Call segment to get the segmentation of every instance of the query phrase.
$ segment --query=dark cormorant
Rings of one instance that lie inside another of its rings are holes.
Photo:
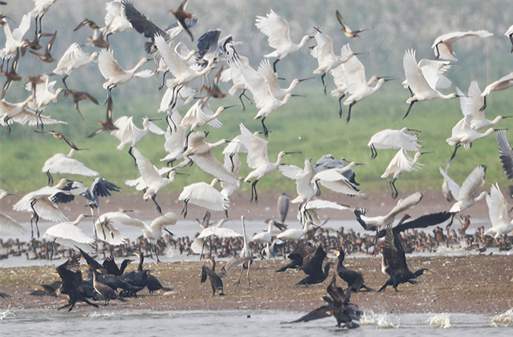
[[[326,263],[323,271],[322,264],[326,256],[326,253],[322,247],[323,246],[319,246],[313,255],[309,255],[304,257],[303,264],[303,270],[308,276],[297,283],[296,285],[301,285],[303,284],[307,286],[313,284],[322,283],[328,276],[329,270],[332,264],[334,263],[330,262]]]
[[[343,264],[344,259],[345,257],[345,253],[343,249],[335,251],[335,255],[337,255],[338,259],[337,269],[337,273],[342,280],[346,281],[348,285],[352,290],[354,292],[359,292],[362,288],[368,291],[375,291],[374,289],[370,288],[364,284],[364,280],[362,274],[353,270],[347,269]]]
[[[82,301],[97,308],[99,307],[97,305],[87,300],[87,295],[80,289],[83,285],[82,278],[82,274],[79,268],[79,262],[80,256],[71,257],[68,261],[57,267],[57,272],[62,280],[62,285],[57,289],[57,294],[64,294],[69,296],[68,304],[58,308],[58,310],[69,307],[68,311],[71,311],[75,305],[77,301]]]
[[[353,322],[354,313],[352,311],[349,305],[349,301],[351,293],[351,288],[348,288],[346,292],[341,288],[336,286],[336,275],[334,275],[327,289],[328,294],[330,295],[333,300],[333,310],[331,314],[337,321],[338,328],[343,323],[350,329],[358,328],[360,326],[358,324]]]
[[[288,258],[293,261],[289,263],[276,271],[277,272],[282,272],[290,268],[293,269],[302,269],[303,267],[304,257],[315,254],[315,249],[310,246],[306,244],[301,244],[303,245],[300,245],[290,253],[288,257]]]
[[[383,262],[382,262],[384,270],[390,276],[389,278],[378,291],[379,292],[384,291],[388,285],[393,286],[396,291],[399,284],[408,282],[413,284],[417,283],[414,279],[425,273],[429,272],[427,268],[423,268],[414,272],[411,272],[408,267],[406,261],[405,252],[398,233],[394,232],[391,228],[387,228],[385,240],[383,247]]]
[[[202,265],[201,282],[202,283],[204,283],[208,277],[210,281],[213,293],[212,292],[212,296],[214,296],[216,291],[219,290],[219,295],[223,296],[224,294],[223,283],[221,277],[215,273],[215,260],[213,257],[209,260],[212,262],[212,269],[211,269],[204,264]]]
[[[147,287],[150,293],[152,293],[157,290],[170,291],[174,290],[172,289],[174,288],[164,287],[161,283],[154,275],[150,274],[150,271],[147,271],[146,283],[146,287]],[[144,255],[141,253],[137,253],[139,254],[135,254],[140,258],[137,271],[138,273],[142,273],[144,272],[143,265],[144,259]]]
[[[109,286],[105,284],[98,281],[98,275],[99,271],[97,270],[93,270],[93,286],[96,292],[101,295],[102,299],[105,301],[105,305],[107,305],[111,299],[114,299],[119,300],[125,302],[128,300],[126,299],[121,297]]]
[[[37,289],[30,292],[29,295],[36,296],[50,296],[57,297],[56,290],[62,285],[62,281],[56,281],[50,284],[41,284]]]

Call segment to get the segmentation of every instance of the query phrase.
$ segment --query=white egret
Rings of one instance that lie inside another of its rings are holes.
[[[312,48],[310,54],[317,59],[318,67],[313,72],[313,74],[317,74],[322,73],[321,78],[323,85],[325,95],[326,93],[326,85],[324,79],[327,73],[334,69],[343,63],[347,62],[350,58],[358,54],[351,51],[349,44],[347,44],[342,47],[340,56],[336,55],[333,48],[333,39],[314,26],[315,31],[314,35],[317,45]]]
[[[105,4],[106,13],[104,19],[106,26],[99,30],[102,31],[102,35],[104,35],[108,42],[108,37],[112,34],[118,33],[133,28],[131,24],[126,17],[124,9],[121,0],[115,0],[109,2]]]
[[[230,204],[230,200],[213,187],[218,182],[218,178],[214,178],[210,185],[204,182],[194,183],[185,187],[177,199],[184,202],[182,213],[186,218],[188,204],[190,203],[215,211],[225,211],[226,215]]]
[[[473,36],[481,38],[492,36],[494,34],[484,30],[477,31],[455,32],[444,34],[436,38],[431,48],[433,48],[437,60],[439,58],[456,61],[455,54],[452,48],[452,44],[462,38],[466,37]]]
[[[508,203],[501,192],[497,183],[491,187],[490,194],[486,194],[486,200],[488,207],[492,227],[483,233],[483,235],[493,235],[493,236],[484,247],[480,249],[481,252],[485,251],[495,239],[496,240],[504,234],[507,234],[513,230],[513,221],[509,215],[509,210]]]
[[[25,232],[25,228],[22,226],[10,216],[1,212],[0,213],[0,232],[15,235],[23,234]],[[5,196],[12,195],[1,189],[0,190],[0,200],[4,198]]]
[[[285,241],[293,241],[297,242],[300,239],[307,233],[308,233],[312,224],[311,220],[306,220],[308,221],[305,221],[302,228],[301,229],[297,228],[291,228],[284,231],[278,234],[277,234],[276,238]]]
[[[89,215],[80,214],[75,221],[69,222],[62,222],[56,225],[49,227],[44,234],[43,238],[53,241],[70,248],[75,248],[77,247],[87,252],[93,252],[92,244],[94,244],[94,239],[88,236],[79,228],[77,226],[82,220],[85,217],[89,217]]]
[[[201,69],[197,67],[193,68],[188,67],[186,63],[182,59],[167,43],[162,36],[155,36],[155,43],[169,70],[175,77],[174,79],[167,80],[166,84],[168,88],[172,88],[172,94],[171,105],[174,107],[175,98],[177,94],[177,87],[186,85],[194,79],[204,75],[212,69],[213,64],[211,63]]]
[[[222,219],[215,225],[213,225],[206,228],[199,234],[197,238],[200,239],[204,239],[211,236],[215,236],[222,239],[223,238],[229,238],[242,237],[242,235],[231,229],[222,227],[226,221],[226,219]]]
[[[219,128],[223,125],[217,118],[223,111],[231,107],[219,106],[215,113],[214,113],[210,106],[208,102],[208,97],[200,99],[191,107],[183,117],[182,121],[179,125],[185,128],[190,128],[191,131],[196,131],[200,127],[206,124],[210,126],[215,128]]]
[[[318,195],[320,195],[320,189],[318,185],[319,183],[325,187],[333,191],[338,193],[342,193],[351,196],[355,196],[364,195],[357,186],[357,185],[350,181],[343,173],[346,172],[359,163],[351,162],[343,168],[335,168],[323,170],[316,173],[312,180],[316,187],[318,191]]]
[[[155,204],[159,213],[162,214],[161,208],[156,201],[157,194],[161,189],[174,182],[176,171],[172,170],[169,172],[167,178],[161,177],[159,173],[155,167],[147,158],[142,155],[138,149],[134,147],[132,152],[136,160],[136,164],[139,171],[143,180],[147,187],[147,189],[142,198],[146,201],[151,198]]]
[[[486,96],[490,94],[493,91],[499,91],[508,89],[512,87],[513,87],[513,72],[504,76],[498,80],[486,86],[482,93],[481,94],[482,97],[484,97],[484,102],[482,108],[481,106],[481,110],[484,110],[486,107]]]
[[[244,146],[248,151],[247,160],[248,166],[254,170],[249,173],[244,180],[246,182],[253,180],[251,188],[251,197],[250,202],[258,203],[258,197],[256,189],[256,185],[260,179],[276,170],[280,166],[282,159],[285,155],[298,152],[286,152],[282,151],[278,154],[276,163],[272,163],[269,161],[267,148],[268,144],[267,141],[252,133],[241,123],[240,126],[241,136],[239,139]]]
[[[121,141],[117,148],[118,150],[122,150],[126,144],[130,146],[129,153],[135,160],[135,157],[133,157],[132,150],[136,143],[140,141],[149,131],[157,135],[163,135],[166,133],[162,129],[153,123],[155,119],[151,119],[147,117],[143,117],[143,129],[138,128],[133,121],[133,116],[128,117],[126,116],[122,116],[113,123],[118,128],[110,133],[114,136]]]
[[[26,42],[23,41],[23,37],[30,27],[30,14],[25,14],[22,19],[18,28],[13,29],[12,33],[7,20],[3,20],[2,24],[6,38],[5,43],[5,47],[0,50],[0,56],[2,59],[2,66],[6,59],[14,58],[18,48],[23,48]]]
[[[484,185],[487,166],[485,165],[480,165],[475,168],[468,176],[463,183],[461,187],[457,184],[447,175],[442,171],[440,172],[447,181],[452,194],[457,201],[448,212],[456,213],[464,210],[472,206],[477,202],[484,198],[487,192],[485,191],[478,194],[480,187]]]
[[[346,124],[350,121],[352,107],[357,103],[366,98],[372,95],[379,90],[380,87],[387,81],[392,80],[392,78],[388,78],[373,76],[366,82],[365,68],[355,55],[346,62],[340,65],[346,69],[347,92],[350,96],[344,101],[343,105],[349,105],[348,114],[346,118]],[[377,81],[374,87],[370,87],[369,84],[375,81]],[[341,118],[341,111],[340,116]]]
[[[270,219],[266,222],[268,223],[268,227],[267,231],[262,232],[255,234],[251,240],[251,241],[256,243],[259,244],[266,244],[271,242],[272,240],[272,235],[273,237],[272,230],[274,226],[275,226],[280,229],[283,229],[277,226],[275,221],[271,219]]]
[[[186,146],[186,129],[182,127],[177,127],[173,131],[169,125],[164,136],[166,140],[164,144],[164,149],[169,153],[163,158],[159,161],[166,161],[169,165],[169,163],[173,164],[175,160],[178,160],[183,158],[184,147]],[[170,117],[178,124],[180,123],[181,117],[178,112],[174,112]]]
[[[194,132],[188,137],[187,150],[183,152],[184,162],[180,163],[176,168],[178,168],[189,165],[193,161],[204,171],[221,180],[227,181],[232,183],[236,183],[236,179],[217,159],[211,152],[212,149],[228,142],[227,140],[222,139],[214,143],[205,142],[205,138],[209,134],[205,132]]]
[[[37,34],[42,32],[42,26],[41,21],[43,17],[47,12],[49,9],[57,0],[34,0],[34,9],[28,13],[33,17],[35,17],[35,24]],[[39,30],[38,28],[39,25]]]
[[[297,217],[300,222],[304,222],[308,220],[312,221],[313,225],[321,227],[324,223],[317,213],[318,210],[327,208],[332,209],[341,210],[339,211],[351,210],[351,208],[347,206],[343,205],[331,201],[316,199],[308,202],[303,205],[299,211]]]
[[[460,105],[463,116],[470,114],[472,115],[471,128],[476,131],[482,129],[492,126],[504,119],[511,117],[512,116],[498,116],[492,120],[486,119],[483,107],[484,105],[484,98],[481,94],[481,91],[478,85],[477,81],[472,81],[469,87],[467,96],[458,88],[456,88],[460,99]]]
[[[311,78],[303,79],[293,79],[287,88],[281,88],[278,83],[278,77],[276,73],[272,69],[270,63],[268,59],[265,59],[260,62],[260,64],[258,68],[258,72],[266,79],[272,94],[276,99],[281,100],[289,93],[300,83],[303,81],[310,79]],[[296,94],[291,96],[297,96]]]
[[[256,27],[263,33],[268,36],[269,45],[276,50],[263,56],[267,58],[275,57],[276,59],[273,63],[273,69],[276,73],[276,65],[278,61],[296,52],[304,46],[307,41],[314,37],[307,35],[303,36],[298,45],[292,43],[290,35],[290,24],[271,9],[270,13],[268,13],[266,17],[261,16],[257,16],[256,21]]]
[[[98,63],[101,74],[107,80],[102,87],[108,91],[107,101],[111,96],[111,90],[117,86],[128,82],[135,77],[140,77],[147,78],[153,76],[153,72],[146,70],[139,72],[137,72],[141,66],[149,60],[146,58],[142,58],[131,70],[126,70],[120,67],[118,63],[114,58],[112,49],[102,49],[98,57]]]
[[[77,146],[61,133],[53,131],[47,133],[51,133],[56,139],[63,139],[71,148],[70,152],[66,155],[63,153],[58,153],[49,158],[43,165],[42,172],[45,172],[48,178],[48,184],[53,184],[52,173],[73,174],[87,176],[96,176],[100,174],[96,171],[92,170],[76,159],[72,158],[75,153],[80,150]]]
[[[54,73],[59,75],[63,75],[62,81],[67,90],[68,88],[66,82],[67,77],[75,70],[81,67],[91,63],[99,54],[98,52],[94,52],[89,55],[82,51],[78,43],[75,42],[70,45],[61,58],[53,72]]]
[[[229,94],[233,96],[237,90],[241,91],[239,98],[243,108],[242,111],[246,111],[245,106],[242,100],[242,96],[246,97],[251,105],[252,103],[251,99],[244,93],[248,88],[245,80],[242,74],[241,69],[242,67],[249,66],[249,62],[248,58],[240,55],[235,59],[230,59],[226,62],[228,62],[229,68],[226,69],[221,73],[220,80],[224,82],[232,81],[233,85],[228,91]]]
[[[435,89],[441,88],[444,89],[450,87],[452,83],[444,74],[447,70],[451,68],[451,62],[449,61],[422,59],[418,63],[418,64],[423,76],[431,87]],[[407,79],[405,79],[402,84],[403,84],[404,88],[409,88],[411,95],[413,95],[409,87]]]
[[[380,230],[385,228],[393,223],[397,215],[411,208],[417,204],[421,201],[423,197],[423,193],[419,192],[416,192],[403,199],[400,199],[394,207],[386,215],[371,217],[365,216],[367,210],[355,209],[355,215],[366,224],[365,228],[368,230]]]
[[[37,125],[41,122],[44,124],[67,124],[66,122],[53,119],[48,116],[42,115],[38,115],[34,112],[30,110],[26,109],[27,104],[33,99],[31,94],[27,99],[21,102],[16,103],[12,103],[8,102],[3,98],[0,102],[0,125],[6,127],[9,134],[11,128],[11,124],[15,122],[19,124],[24,125],[28,123],[30,126]]]
[[[418,163],[418,160],[422,154],[430,153],[428,152],[416,152],[413,159],[409,157],[405,149],[402,147],[392,159],[386,169],[380,178],[386,178],[392,174],[392,178],[390,181],[390,185],[392,192],[392,197],[393,199],[397,198],[398,194],[397,188],[395,186],[395,182],[400,175],[405,172],[409,172],[413,170],[418,170],[422,164]]]
[[[275,97],[272,92],[268,81],[263,75],[248,65],[240,64],[240,70],[246,82],[247,88],[252,92],[256,107],[259,109],[254,119],[261,119],[261,121],[265,137],[268,137],[268,130],[264,123],[266,118],[275,110],[285,105],[292,96],[292,93],[287,93],[281,100]]]
[[[28,103],[28,107],[35,110],[38,114],[46,109],[47,106],[52,102],[56,102],[58,97],[65,89],[61,88],[53,89],[57,81],[49,81],[50,77],[47,75],[42,75],[40,83],[36,84],[36,86],[30,88],[34,91],[33,100]],[[27,85],[30,85],[30,81]],[[30,90],[28,87],[26,89]]]
[[[447,166],[446,164],[446,168],[444,171],[440,166],[439,169],[440,172],[444,178],[443,180],[442,187],[442,192],[444,196],[448,202],[452,202],[454,200],[454,196],[452,195],[451,190],[449,186],[449,182],[445,177],[448,176],[448,172],[450,167],[451,162],[450,160],[446,160]],[[443,171],[445,174],[441,173]]]
[[[17,203],[13,205],[13,210],[20,212],[28,212],[32,214],[31,221],[31,229],[35,221],[38,237],[39,237],[38,221],[40,217],[47,220],[55,222],[68,220],[66,216],[62,212],[55,203],[50,200],[52,195],[62,192],[62,188],[67,185],[69,181],[63,177],[55,186],[47,186],[32,192],[28,193],[20,199]],[[32,230],[32,237],[33,235],[33,229]]]
[[[470,149],[473,142],[486,137],[492,133],[498,131],[499,129],[490,128],[483,133],[479,133],[472,128],[472,124],[473,115],[468,114],[457,123],[452,129],[452,136],[446,139],[446,141],[449,145],[454,146],[454,150],[450,160],[454,158],[459,147],[463,145],[466,150]]]
[[[295,180],[298,196],[289,202],[294,203],[300,203],[300,208],[303,203],[310,201],[313,197],[317,195],[319,191],[317,187],[313,182],[313,179],[316,173],[313,166],[310,158],[304,160],[304,170],[294,165],[279,165],[279,171],[286,177]]]
[[[407,99],[406,103],[409,104],[407,112],[403,115],[403,119],[407,117],[414,103],[421,101],[425,101],[437,98],[448,99],[457,97],[457,95],[453,93],[446,95],[443,94],[436,89],[436,85],[437,81],[428,81],[423,72],[417,63],[415,55],[415,51],[412,49],[410,50],[406,50],[403,59],[403,66],[405,73],[406,80],[410,89],[413,93],[411,97]]]
[[[372,136],[367,145],[371,150],[371,159],[377,158],[377,149],[396,149],[403,148],[407,151],[414,151],[418,153],[420,146],[417,133],[420,132],[419,130],[411,129],[404,127],[399,130],[386,129],[378,132]],[[415,132],[414,134],[410,134],[407,132]]]

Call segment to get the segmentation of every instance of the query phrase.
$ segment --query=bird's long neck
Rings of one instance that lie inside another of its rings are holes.
[[[489,129],[485,132],[482,134],[481,134],[480,138],[482,138],[486,137],[496,131],[495,129],[491,128]]]
[[[71,148],[71,149],[67,156],[69,158],[73,156],[76,151],[75,149]]]
[[[302,48],[310,38],[310,36],[307,35],[303,36],[303,37],[300,42],[297,46],[298,50]]]
[[[78,225],[85,216],[84,214],[80,214],[77,218],[72,224],[75,226]]]
[[[479,196],[475,198],[476,203],[477,202],[484,198],[487,194],[486,190],[485,192],[484,190]]]
[[[130,261],[131,260],[126,259],[124,260],[123,260],[121,265],[120,268],[120,274],[122,275],[124,272]]]
[[[329,273],[329,271],[331,267],[331,263],[329,262],[325,265],[324,270],[324,276],[327,277]]]
[[[127,72],[129,72],[133,74],[145,63],[146,63],[147,60],[144,58],[140,60],[132,69]]]
[[[226,144],[226,140],[223,139],[219,141],[214,143],[206,143],[205,141],[205,143],[209,145],[210,148],[214,148],[221,145]]]
[[[268,233],[271,234],[272,230],[272,226],[273,226],[271,221],[269,221],[268,226]]]
[[[141,251],[139,258],[140,260],[138,266],[138,272],[142,272],[143,271],[143,267],[144,257],[143,253]]]

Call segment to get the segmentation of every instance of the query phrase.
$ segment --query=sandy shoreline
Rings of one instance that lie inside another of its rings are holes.
[[[370,310],[380,313],[448,313],[453,312],[495,314],[504,312],[513,307],[513,261],[511,256],[500,255],[476,255],[460,257],[407,257],[411,269],[429,268],[431,273],[421,276],[417,285],[406,284],[399,286],[399,292],[394,292],[393,288],[387,288],[383,293],[364,292],[353,295],[351,299],[365,310]],[[100,310],[150,309],[155,310],[281,310],[306,312],[322,305],[321,296],[326,294],[327,280],[321,285],[314,285],[307,288],[293,285],[305,276],[302,271],[273,272],[285,262],[281,260],[256,261],[250,273],[252,285],[248,286],[245,272],[238,287],[233,284],[237,279],[240,272],[235,271],[225,278],[225,296],[212,296],[209,282],[200,285],[201,262],[186,262],[151,264],[145,264],[145,268],[151,269],[164,285],[174,288],[172,292],[149,294],[146,289],[140,292],[140,296],[125,303],[113,301],[108,307],[100,306]],[[26,267],[24,268],[0,269],[1,290],[11,295],[9,299],[0,299],[0,309],[14,308],[21,309],[55,309],[68,302],[62,298],[32,296],[27,294],[42,282],[49,283],[58,278],[54,275],[55,267]],[[368,257],[366,258],[347,258],[347,266],[363,273],[367,284],[377,290],[388,278],[380,272],[380,257]],[[75,310],[99,310],[79,303]],[[342,280],[338,279],[339,284],[343,284]]]

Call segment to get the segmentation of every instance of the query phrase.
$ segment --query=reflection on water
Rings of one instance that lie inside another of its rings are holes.
[[[0,326],[2,331],[9,331],[18,337],[27,336],[62,336],[71,334],[75,337],[100,335],[105,336],[119,334],[124,337],[137,336],[274,336],[279,334],[290,336],[339,336],[343,333],[349,333],[353,336],[415,336],[464,336],[478,333],[482,336],[509,336],[513,333],[512,324],[513,310],[500,315],[452,314],[378,314],[367,311],[360,322],[361,328],[349,331],[335,327],[335,320],[331,318],[296,324],[282,323],[297,319],[302,313],[279,311],[157,311],[144,310],[120,311],[78,309],[68,313],[54,310],[8,310],[0,313]]]

